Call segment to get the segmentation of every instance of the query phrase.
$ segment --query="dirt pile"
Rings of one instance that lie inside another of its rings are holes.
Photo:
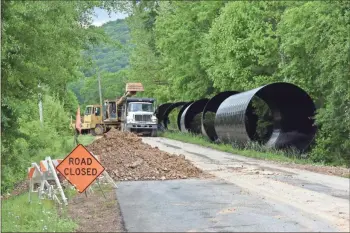
[[[100,156],[101,162],[111,176],[116,180],[149,180],[182,179],[190,177],[197,177],[201,175],[202,171],[193,165],[181,155],[179,156],[169,154],[142,142],[141,138],[132,133],[122,132],[115,129],[112,129],[101,138],[96,140],[86,148],[95,154]]]

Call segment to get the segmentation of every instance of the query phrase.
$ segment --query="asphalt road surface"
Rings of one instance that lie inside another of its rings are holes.
[[[198,167],[216,176],[215,179],[160,181],[146,181],[122,182],[117,190],[117,194],[125,224],[126,230],[143,232],[152,231],[182,231],[186,232],[213,231],[312,231],[350,231],[349,224],[349,179],[284,167],[278,164],[244,157],[178,141],[162,138],[143,138],[143,141],[162,150],[172,153],[183,154]]]

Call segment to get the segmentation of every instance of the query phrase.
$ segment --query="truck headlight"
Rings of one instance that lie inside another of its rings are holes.
[[[157,121],[157,117],[156,116],[152,116],[151,121],[152,119],[152,122],[156,123]]]

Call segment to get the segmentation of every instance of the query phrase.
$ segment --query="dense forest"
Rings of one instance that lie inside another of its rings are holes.
[[[127,72],[129,80],[138,80],[144,83],[147,95],[156,97],[161,102],[198,99],[212,96],[220,91],[229,90],[243,91],[276,81],[285,81],[298,85],[310,94],[318,107],[316,118],[318,132],[315,145],[309,156],[315,161],[345,163],[349,166],[350,158],[350,88],[349,55],[350,7],[349,2],[344,1],[209,1],[179,2],[175,1],[148,1],[133,5],[131,15],[128,19],[131,35],[131,41],[135,46],[130,54],[130,67]]]
[[[116,4],[109,1],[90,2],[82,1],[1,1],[1,91],[1,177],[1,190],[5,191],[13,188],[13,184],[26,177],[27,168],[32,162],[42,159],[46,156],[61,157],[72,149],[67,143],[67,137],[71,139],[72,132],[68,129],[71,112],[76,112],[78,101],[74,93],[68,88],[68,84],[85,76],[83,70],[91,66],[82,53],[92,47],[107,43],[110,44],[110,39],[101,28],[91,26],[94,7],[101,7],[109,11],[113,10]],[[39,98],[43,104],[43,122],[40,122],[38,106]]]
[[[73,2],[28,2],[2,1],[2,68],[2,107],[1,128],[2,156],[2,190],[9,189],[23,175],[17,171],[24,171],[31,161],[49,154],[53,156],[62,155],[67,148],[65,137],[71,134],[68,128],[69,118],[76,110],[79,103],[82,108],[85,104],[98,102],[97,75],[101,75],[103,98],[113,98],[121,94],[126,81],[141,81],[145,87],[145,96],[154,97],[161,103],[170,101],[191,100],[211,96],[223,90],[245,91],[271,82],[284,81],[298,85],[310,94],[318,107],[316,118],[318,131],[315,145],[309,155],[315,162],[350,164],[350,88],[349,55],[350,7],[348,1],[142,1],[116,2],[108,1],[92,2],[79,1]],[[128,18],[107,23],[100,27],[91,27],[91,13],[94,6],[129,13]],[[38,114],[38,98],[42,98],[44,107],[44,121],[41,126]]]

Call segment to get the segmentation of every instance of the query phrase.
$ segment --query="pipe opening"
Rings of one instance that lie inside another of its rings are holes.
[[[181,127],[181,131],[185,132],[189,132],[197,134],[201,134],[201,118],[203,110],[205,106],[208,101],[208,99],[204,98],[206,99],[201,99],[190,104],[183,112],[181,116],[181,120],[180,123]]]
[[[245,126],[249,137],[252,141],[256,141],[264,145],[270,138],[273,132],[273,115],[271,110],[267,103],[264,100],[254,95],[248,106],[246,111],[245,118]]]
[[[177,122],[178,128],[181,132],[182,130],[181,125],[181,121],[183,112],[187,109],[187,107],[193,103],[195,101],[190,101],[183,105],[179,111],[177,118]]]
[[[178,102],[171,104],[165,111],[163,115],[163,124],[165,128],[166,129],[173,130],[178,129],[177,122],[177,117],[183,105],[187,103],[188,102]]]
[[[269,139],[266,143],[267,146],[279,148],[277,149],[292,148],[301,151],[303,151],[307,149],[314,139],[316,133],[316,129],[313,118],[316,110],[315,105],[310,96],[302,89],[292,84],[286,83],[276,83],[274,84],[267,85],[258,91],[256,95],[267,103],[271,109],[273,125],[273,130]]]

